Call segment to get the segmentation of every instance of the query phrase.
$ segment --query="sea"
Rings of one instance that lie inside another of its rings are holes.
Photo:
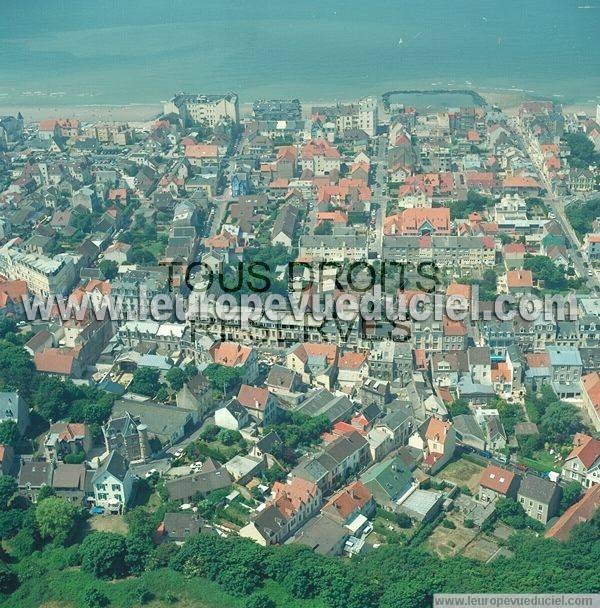
[[[600,0],[279,0],[0,0],[0,106],[15,104],[46,106],[152,104],[167,99],[177,91],[212,93],[236,91],[243,103],[258,98],[298,97],[312,102],[348,99],[400,89],[472,89],[500,93],[520,92],[531,98],[551,98],[564,103],[595,103],[600,101]]]

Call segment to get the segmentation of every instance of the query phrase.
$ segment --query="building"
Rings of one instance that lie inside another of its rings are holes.
[[[69,501],[79,504],[83,504],[86,496],[86,468],[84,464],[71,464],[59,463],[53,473],[52,486],[57,496]]]
[[[133,474],[130,472],[128,462],[116,451],[112,451],[96,471],[93,476],[91,481],[94,495],[93,499],[96,507],[103,508],[110,513],[119,514],[123,512],[127,505],[132,494],[133,484]]]
[[[0,392],[0,423],[6,421],[11,420],[16,423],[20,434],[23,435],[29,426],[29,407],[23,399],[18,393],[10,391]]]
[[[231,399],[227,404],[215,411],[215,425],[221,428],[238,431],[250,424],[251,418],[248,410],[241,405],[236,399]]]
[[[198,497],[203,498],[212,492],[216,490],[227,488],[232,485],[233,479],[227,470],[216,461],[208,457],[203,463],[202,468],[198,472],[165,481],[165,486],[171,499],[180,501],[187,503]]]
[[[522,481],[518,490],[517,499],[524,509],[527,515],[540,522],[545,525],[558,511],[562,492],[560,486],[553,482],[534,475],[527,475]]]
[[[341,524],[347,524],[351,522],[359,515],[363,515],[368,518],[374,513],[376,506],[373,496],[368,488],[360,481],[355,481],[332,496],[322,508],[321,512],[328,517]]]
[[[548,353],[551,383],[553,389],[557,396],[562,399],[574,398],[579,396],[581,392],[581,387],[582,361],[579,351],[577,347],[547,345],[546,349]]]
[[[204,520],[200,516],[193,512],[189,511],[182,511],[171,513],[165,513],[162,524],[159,527],[158,531],[161,537],[162,542],[173,542],[179,544],[183,543],[190,538],[204,531],[209,531],[205,526]]]
[[[293,475],[314,483],[318,485],[322,492],[326,492],[336,487],[351,474],[369,461],[369,445],[365,438],[356,432],[351,432],[337,438],[328,445],[318,454],[304,459],[292,471]]]
[[[574,445],[573,449],[567,457],[563,465],[561,475],[565,481],[577,481],[585,488],[587,488],[600,483],[600,440],[581,433],[576,433],[573,440]]]
[[[0,249],[0,274],[10,280],[26,281],[29,292],[40,297],[46,297],[50,295],[67,295],[71,290],[76,278],[75,266],[72,257],[67,254],[62,254],[53,258],[33,253],[26,253],[14,247],[9,247],[10,243]]]
[[[18,476],[18,482],[19,494],[27,498],[33,503],[37,503],[37,496],[40,490],[44,486],[51,486],[52,482],[53,468],[53,464],[48,462],[31,460],[33,461],[22,461]]]
[[[63,460],[66,455],[82,452],[87,454],[92,446],[92,438],[91,433],[87,425],[83,423],[55,423],[50,425],[50,427],[44,442],[45,457],[47,461]]]
[[[402,501],[399,507],[400,512],[404,513],[412,519],[422,523],[427,523],[433,520],[441,511],[444,501],[444,497],[443,493],[419,489],[415,489],[404,501]]]
[[[589,417],[596,431],[600,431],[600,374],[596,371],[595,371],[586,375],[581,378],[582,392],[582,396],[583,402]]]
[[[600,507],[600,485],[596,485],[588,489],[580,500],[569,507],[565,513],[559,518],[545,534],[545,538],[553,538],[563,542],[567,541],[573,528],[578,525],[592,519]]]
[[[267,388],[251,386],[242,384],[237,396],[237,402],[248,411],[249,414],[265,426],[272,424],[277,420],[278,414],[278,403],[277,399]]]
[[[348,528],[323,515],[318,515],[306,523],[295,535],[292,542],[298,544],[307,546],[317,554],[329,556],[337,556],[341,555],[346,541],[351,534]]]
[[[488,467],[483,471],[479,482],[478,499],[483,502],[492,502],[500,498],[509,498],[516,499],[517,493],[519,487],[520,479],[518,476],[511,472],[495,465],[488,465]]]
[[[172,114],[179,115],[184,125],[200,124],[213,128],[226,119],[237,124],[239,120],[239,107],[238,96],[232,92],[224,95],[197,95],[179,94],[164,104],[163,111],[165,115]]]
[[[365,472],[361,475],[360,480],[371,493],[377,504],[387,510],[397,510],[399,500],[412,489],[412,474],[402,461],[400,457],[397,456],[388,460],[374,464]]]
[[[150,457],[152,452],[150,446],[148,435],[148,427],[144,425],[139,417],[134,417],[131,413],[126,411],[122,416],[112,417],[109,420],[103,427],[103,432],[106,450],[109,452],[115,451],[119,453],[121,457],[129,462],[146,462]]]

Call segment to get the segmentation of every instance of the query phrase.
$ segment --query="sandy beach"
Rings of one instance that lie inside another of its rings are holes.
[[[19,111],[23,114],[26,123],[38,122],[43,119],[62,117],[75,118],[85,123],[100,122],[146,122],[155,118],[162,112],[162,102],[157,103],[117,105],[44,105],[30,106],[0,105],[0,115],[16,115]],[[510,115],[515,113],[522,102],[528,99],[539,99],[539,97],[523,91],[514,91],[510,90],[502,91],[477,90],[489,103],[497,105]],[[333,105],[337,103],[351,103],[357,100],[313,101],[301,99],[304,117],[309,118],[313,106]],[[587,104],[564,105],[564,110],[571,113],[584,111],[590,115],[595,115],[595,104]],[[240,104],[240,113],[243,119],[252,114],[252,103],[245,102]]]

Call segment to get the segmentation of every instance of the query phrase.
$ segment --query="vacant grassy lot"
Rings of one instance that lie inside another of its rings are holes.
[[[106,515],[104,516],[93,516],[88,521],[91,530],[98,531],[119,533],[125,535],[128,533],[128,527],[122,515]]]
[[[1,606],[9,608],[78,608],[84,605],[83,600],[86,590],[91,587],[98,589],[109,598],[111,607],[128,608],[136,608],[141,605],[137,599],[140,588],[145,588],[153,595],[153,599],[146,604],[149,608],[243,608],[247,598],[238,598],[225,593],[215,583],[200,577],[187,578],[180,574],[168,569],[145,573],[138,579],[132,578],[115,581],[101,581],[75,568],[61,571],[50,571],[43,576],[29,579],[14,593],[2,601]],[[293,599],[277,584],[269,581],[262,590],[268,594],[276,603],[276,607],[295,608],[326,608],[321,601],[306,601]]]
[[[451,462],[433,477],[436,482],[447,481],[457,484],[459,486],[466,486],[473,492],[477,492],[480,477],[484,467],[463,458],[460,458]]]
[[[432,552],[443,558],[455,555],[460,552],[474,539],[478,532],[476,528],[465,528],[462,524],[462,517],[457,513],[448,513],[445,518],[454,523],[456,527],[455,529],[449,529],[440,524],[436,528],[427,540],[425,546]]]

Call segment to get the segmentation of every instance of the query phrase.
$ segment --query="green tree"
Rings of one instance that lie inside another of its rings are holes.
[[[89,587],[85,592],[83,598],[83,602],[84,608],[104,608],[110,604],[109,598],[101,591],[94,587]]]
[[[549,404],[541,418],[541,424],[543,432],[549,441],[560,443],[564,443],[569,440],[572,435],[581,429],[581,420],[577,408],[571,404],[564,402],[559,401]]]
[[[0,511],[0,539],[8,539],[14,536],[19,530],[21,526],[23,517],[23,511],[16,509],[12,509],[4,511]]]
[[[76,505],[58,497],[50,497],[39,502],[35,511],[36,518],[41,536],[43,538],[65,542],[73,530],[80,514],[80,510]]]
[[[20,439],[20,435],[17,424],[14,420],[8,419],[0,422],[0,444],[6,444],[10,445],[14,447]]]
[[[5,594],[9,594],[13,592],[18,586],[18,578],[14,571],[7,565],[1,562],[0,563],[0,593]]]
[[[583,493],[583,489],[580,483],[576,481],[570,481],[567,485],[563,487],[562,497],[561,499],[560,508],[561,512],[566,511],[569,507],[580,499]]]
[[[31,359],[26,351],[20,346],[15,345],[5,340],[0,340],[0,390],[16,390],[23,398],[28,399],[33,385],[32,379],[36,378],[36,369]]]
[[[111,280],[117,276],[118,270],[118,265],[115,261],[109,260],[102,260],[99,265],[99,269],[104,277],[108,280]]]
[[[144,368],[139,368],[134,372],[132,381],[130,385],[129,390],[136,393],[150,397],[154,397],[161,386],[159,381],[160,375],[159,371],[155,369],[142,367]]]
[[[187,378],[187,375],[185,371],[178,367],[172,367],[167,373],[165,377],[171,388],[175,393],[182,389],[185,382]]]
[[[118,578],[123,576],[127,573],[125,560],[126,552],[126,543],[125,539],[122,535],[110,532],[94,532],[86,537],[80,546],[81,566],[83,570],[92,574],[99,578]]]
[[[16,480],[11,476],[4,475],[0,475],[0,510],[6,510],[11,500],[16,493],[18,488]]]
[[[246,600],[245,605],[244,603],[245,608],[276,608],[276,605],[273,599],[270,598],[267,594],[263,593],[255,593]]]
[[[239,387],[244,373],[243,369],[235,367],[228,367],[213,363],[207,366],[203,372],[215,390],[229,392]]]
[[[463,414],[470,414],[471,411],[467,402],[463,399],[458,398],[448,405],[448,411],[452,417],[454,417]]]
[[[45,484],[41,486],[41,487],[37,495],[37,501],[38,503],[47,498],[51,497],[56,496],[56,491],[50,486]]]

